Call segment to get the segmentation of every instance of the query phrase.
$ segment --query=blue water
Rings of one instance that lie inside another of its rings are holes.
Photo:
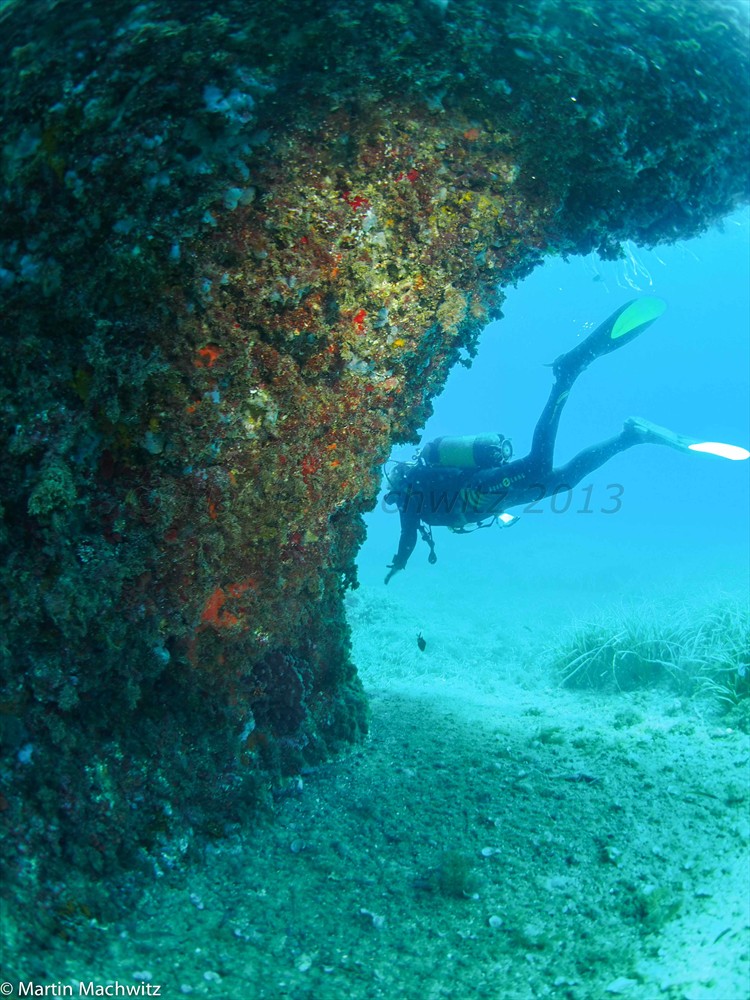
[[[594,363],[575,384],[561,422],[554,461],[561,465],[583,447],[617,434],[628,415],[640,416],[691,437],[750,446],[750,216],[745,210],[702,238],[650,251],[627,245],[625,260],[604,263],[595,257],[549,260],[515,288],[508,289],[503,319],[488,326],[481,337],[478,355],[470,369],[454,369],[423,433],[422,442],[440,435],[499,431],[512,438],[516,456],[527,453],[535,423],[550,390],[551,372],[546,365],[575,344],[623,303],[642,294],[658,295],[668,302],[667,312],[637,340]],[[622,453],[580,485],[569,500],[545,501],[511,528],[484,530],[465,537],[435,528],[438,565],[427,566],[427,547],[419,542],[406,570],[389,584],[390,595],[444,590],[447,578],[464,586],[489,587],[505,592],[517,582],[595,587],[602,601],[630,587],[647,596],[651,586],[682,591],[747,592],[750,557],[750,462],[733,462],[647,444]],[[368,540],[359,557],[361,582],[379,586],[398,543],[398,514],[385,509],[382,502],[368,517]],[[417,446],[396,447],[393,459],[411,460]],[[622,493],[615,514],[601,513]]]

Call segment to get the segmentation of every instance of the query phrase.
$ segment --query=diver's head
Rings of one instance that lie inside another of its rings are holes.
[[[384,473],[388,487],[385,497],[386,503],[392,503],[396,502],[398,496],[402,496],[406,491],[411,473],[417,463],[395,462],[389,468],[384,467]]]

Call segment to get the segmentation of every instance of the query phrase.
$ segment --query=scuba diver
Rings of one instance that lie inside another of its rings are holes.
[[[573,489],[581,480],[619,453],[635,445],[650,443],[668,446],[683,451],[703,452],[734,460],[748,459],[750,452],[737,446],[690,439],[639,418],[628,418],[619,435],[585,449],[560,468],[553,467],[553,450],[562,409],[576,379],[594,360],[629,343],[646,330],[666,309],[665,301],[650,296],[627,302],[578,345],[552,362],[554,385],[535,428],[530,454],[513,461],[510,441],[499,434],[438,438],[423,446],[414,463],[399,462],[386,476],[390,488],[384,499],[399,509],[401,529],[398,549],[384,583],[405,568],[420,533],[430,548],[429,563],[436,562],[432,532],[433,526],[445,526],[458,534],[498,522],[501,526],[515,523],[518,517],[505,513],[508,509]]]

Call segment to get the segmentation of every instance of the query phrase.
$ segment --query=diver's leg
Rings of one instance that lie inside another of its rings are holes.
[[[552,470],[546,483],[545,492],[547,496],[563,489],[571,489],[578,485],[584,478],[607,463],[611,458],[637,444],[642,443],[640,438],[626,425],[622,432],[613,438],[584,449],[565,465]]]
[[[538,501],[557,492],[572,489],[591,473],[605,464],[616,455],[636,445],[645,444],[660,444],[688,453],[705,453],[736,461],[750,459],[750,451],[740,446],[689,438],[653,424],[641,418],[631,417],[626,420],[621,433],[610,439],[583,450],[564,466],[547,470],[544,475],[539,475],[539,468],[530,462],[531,455],[492,470],[481,470],[473,475],[470,486],[479,496],[477,507],[485,517],[525,504]]]
[[[563,486],[573,488],[586,476],[602,466],[617,454],[635,445],[646,444],[664,445],[680,451],[710,454],[732,460],[744,460],[750,457],[750,451],[739,446],[724,443],[703,441],[678,434],[668,429],[660,427],[641,418],[631,417],[626,420],[622,432],[614,438],[583,450],[564,466],[553,470],[548,480],[547,495]]]
[[[557,358],[553,364],[554,382],[550,395],[535,428],[531,450],[528,457],[536,478],[545,478],[552,467],[554,447],[560,418],[564,404],[576,379],[595,359],[628,343],[643,332],[664,312],[665,304],[661,299],[647,297],[627,303],[616,311],[592,333],[573,349]]]
[[[560,419],[564,404],[569,394],[573,379],[560,378],[556,372],[553,386],[546,404],[537,422],[534,432],[531,449],[527,458],[532,477],[545,479],[552,467],[555,443]]]

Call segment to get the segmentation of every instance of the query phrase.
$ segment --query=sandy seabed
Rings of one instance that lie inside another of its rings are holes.
[[[214,843],[196,863],[155,881],[130,916],[106,927],[92,922],[77,939],[51,942],[47,954],[34,956],[35,982],[148,984],[167,997],[196,995],[231,1000],[432,1000],[625,997],[634,1000],[746,1000],[750,996],[749,737],[711,703],[658,687],[629,691],[574,691],[561,688],[547,656],[570,622],[573,580],[566,588],[520,582],[518,592],[497,601],[476,583],[457,591],[417,570],[408,589],[366,583],[349,597],[355,657],[371,699],[371,731],[366,743],[291,782],[259,829]],[[585,611],[600,594],[587,593],[572,602]]]

